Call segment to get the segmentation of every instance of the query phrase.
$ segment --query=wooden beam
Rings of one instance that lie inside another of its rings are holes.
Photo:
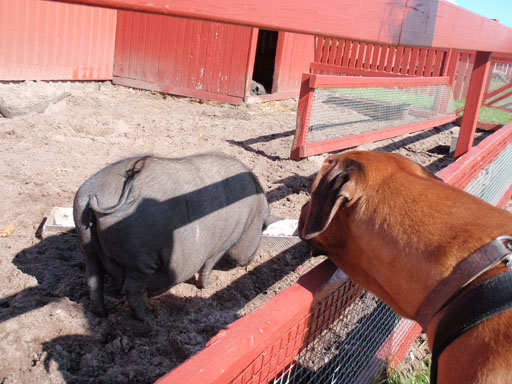
[[[402,0],[341,0],[333,4],[331,0],[320,0],[313,2],[306,0],[221,0],[150,0],[53,0],[64,2],[179,16],[251,26],[273,30],[279,30],[379,43],[474,50],[512,53],[512,29],[443,0],[426,0],[421,2]]]
[[[456,159],[468,151],[472,147],[480,110],[482,103],[490,67],[492,53],[478,51],[476,55],[470,80],[468,92],[461,126],[454,157]]]
[[[388,88],[393,88],[440,85],[449,85],[450,77],[421,77],[411,76],[389,77],[359,77],[319,75],[309,75],[311,79],[310,84],[311,88]]]

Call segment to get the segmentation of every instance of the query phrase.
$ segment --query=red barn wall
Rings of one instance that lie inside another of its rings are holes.
[[[313,36],[279,32],[274,67],[272,89],[266,89],[271,94],[260,97],[250,95],[251,81],[255,64],[258,34],[258,29],[248,27],[168,16],[155,15],[119,10],[117,26],[113,79],[115,83],[130,86],[181,95],[234,103],[240,103],[245,100],[266,100],[298,96],[302,73],[308,71],[309,65],[313,60],[314,40]],[[268,60],[264,58],[266,66]]]
[[[117,11],[94,7],[37,0],[0,0],[0,80],[104,80],[112,78],[115,31]]]
[[[253,32],[253,28],[196,20],[123,11],[119,11],[118,18],[114,66],[114,82],[120,84],[187,96],[206,98],[230,102],[240,102],[244,95],[249,64],[249,55],[250,43]]]

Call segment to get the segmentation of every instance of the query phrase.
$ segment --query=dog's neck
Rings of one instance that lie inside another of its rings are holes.
[[[512,252],[512,237],[506,236],[502,236],[494,240],[480,248],[457,264],[451,273],[445,278],[439,282],[422,303],[414,319],[425,329],[434,315],[438,312],[452,300],[457,293],[488,270],[501,263],[509,263]]]

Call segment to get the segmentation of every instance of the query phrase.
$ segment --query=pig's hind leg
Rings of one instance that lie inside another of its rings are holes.
[[[106,272],[100,257],[101,251],[101,247],[94,231],[89,227],[79,224],[77,227],[77,233],[79,240],[79,244],[86,261],[86,279],[89,290],[90,302],[90,311],[99,316],[105,316],[106,314],[103,292],[104,288],[104,277]]]
[[[86,253],[86,269],[87,283],[89,288],[90,302],[90,311],[95,314],[102,317],[106,315],[103,292],[104,286],[104,282],[105,270],[99,257],[94,253]]]

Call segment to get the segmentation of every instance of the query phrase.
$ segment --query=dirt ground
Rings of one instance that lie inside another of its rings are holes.
[[[294,135],[297,100],[235,106],[164,95],[101,83],[57,83],[27,82],[15,84],[0,84],[0,97],[11,106],[23,107],[69,92],[69,96],[50,106],[42,113],[34,113],[9,119],[0,117],[0,229],[11,224],[16,230],[8,237],[0,238],[0,356],[0,383],[99,383],[152,382],[204,347],[207,341],[230,323],[262,304],[322,260],[322,256],[311,259],[303,245],[277,254],[267,250],[260,251],[249,271],[222,263],[212,272],[210,288],[200,290],[193,281],[179,284],[163,295],[145,301],[154,318],[143,324],[132,317],[116,281],[107,280],[106,304],[109,315],[103,319],[88,313],[89,298],[84,276],[85,264],[72,232],[41,238],[35,235],[53,206],[71,207],[75,191],[86,178],[109,163],[127,156],[150,153],[162,156],[173,157],[208,151],[221,151],[234,156],[246,163],[258,177],[264,189],[274,215],[296,219],[308,196],[308,189],[325,156],[293,161],[288,158]],[[366,149],[377,149],[402,153],[435,172],[449,163],[448,149],[451,139],[451,127],[438,127],[422,133],[414,134],[359,147]]]

